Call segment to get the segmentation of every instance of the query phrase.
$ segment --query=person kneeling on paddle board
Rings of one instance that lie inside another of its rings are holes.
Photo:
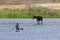
[[[19,24],[17,22],[15,28],[16,26],[16,32],[20,31],[19,30]]]

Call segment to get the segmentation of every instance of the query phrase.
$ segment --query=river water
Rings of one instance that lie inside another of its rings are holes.
[[[37,25],[36,23],[36,19],[31,19],[17,18],[0,18],[0,40],[60,40],[60,18],[43,18],[43,24]],[[19,23],[19,27],[24,29],[25,30],[21,30],[18,32],[14,32],[16,31],[15,28],[16,23]]]

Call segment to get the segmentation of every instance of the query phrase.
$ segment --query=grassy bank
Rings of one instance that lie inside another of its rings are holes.
[[[60,18],[60,12],[57,12],[47,8],[43,8],[39,7],[41,8],[34,8],[31,10],[30,11],[26,9],[21,9],[23,10],[17,9],[10,9],[4,8],[6,9],[0,9],[0,18],[30,18],[35,15],[37,16],[37,15],[41,16],[45,18]]]

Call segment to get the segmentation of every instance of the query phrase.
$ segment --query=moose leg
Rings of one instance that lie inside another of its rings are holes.
[[[41,19],[40,23],[43,24],[43,21]]]
[[[40,21],[37,20],[37,24],[40,24]]]
[[[37,24],[43,24],[43,21],[39,20],[41,21],[37,21]]]

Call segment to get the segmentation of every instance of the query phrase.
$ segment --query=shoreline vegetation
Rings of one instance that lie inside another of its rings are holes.
[[[8,8],[0,9],[0,18],[32,18],[32,16],[42,16],[44,18],[60,18],[60,12],[59,12],[55,10],[42,7],[36,7],[34,8],[30,9],[32,10],[24,9],[10,9]]]

